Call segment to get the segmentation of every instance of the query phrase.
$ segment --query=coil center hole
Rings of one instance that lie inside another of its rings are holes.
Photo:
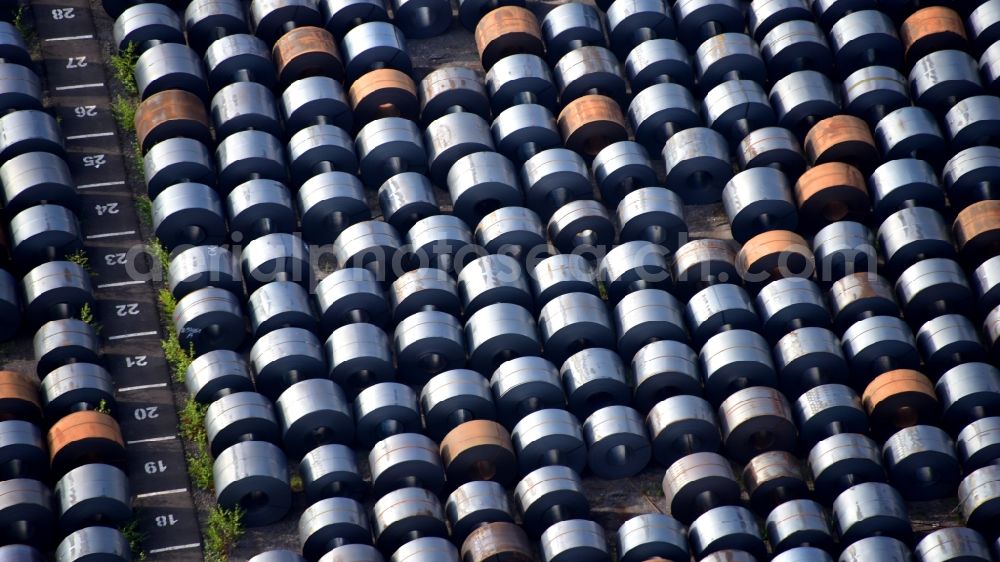
[[[405,430],[402,424],[399,421],[392,419],[381,421],[378,427],[379,438],[382,439],[400,433]]]
[[[418,360],[418,364],[422,370],[428,373],[437,374],[447,369],[447,361],[441,354],[432,352],[422,355]]]
[[[916,479],[922,484],[927,485],[931,485],[936,483],[940,480],[939,476],[932,466],[923,466],[918,469],[915,474]]]
[[[773,447],[775,440],[774,434],[766,430],[761,430],[751,435],[750,440],[751,446],[757,451],[763,452]]]
[[[782,252],[779,256],[779,264],[771,272],[780,277],[791,276],[798,276],[809,273],[810,264],[806,257],[798,251],[793,250]]]
[[[478,216],[484,216],[500,208],[502,203],[499,200],[490,198],[479,201],[474,205],[474,210]]]
[[[7,480],[17,478],[24,473],[24,463],[19,459],[14,459],[0,463],[0,480]],[[1,416],[0,421],[4,421]]]
[[[591,343],[589,339],[585,338],[581,338],[571,342],[567,346],[567,355],[571,355],[588,348],[591,347]]]
[[[613,447],[607,451],[606,455],[605,455],[607,463],[612,466],[622,466],[628,463],[631,452],[630,448],[626,444],[622,444]]]
[[[687,434],[678,438],[673,442],[672,447],[675,451],[681,452],[687,454],[697,451],[700,447],[700,441],[694,434]]]
[[[344,485],[339,481],[335,481],[323,487],[324,497],[330,497],[339,496],[344,489]]]
[[[400,116],[400,112],[398,107],[394,104],[389,102],[378,104],[376,109],[376,113],[378,117],[396,117]]]
[[[484,460],[480,460],[475,463],[473,467],[473,473],[477,478],[479,480],[493,480],[497,472],[496,466],[491,462]]]
[[[335,431],[329,427],[323,426],[314,428],[308,434],[307,438],[311,443],[312,445],[317,446],[327,444],[333,442],[335,433]]]
[[[727,390],[728,390],[727,395],[731,394],[737,391],[741,390],[750,386],[750,382],[749,378],[745,377],[737,377],[731,381],[728,385]]]
[[[587,406],[592,410],[596,410],[613,404],[613,396],[608,392],[598,392],[592,394],[587,397],[586,402]]]
[[[202,243],[207,236],[204,230],[199,225],[188,225],[183,232],[183,237],[186,242],[193,245],[198,245]]]
[[[712,184],[713,177],[711,173],[704,171],[699,171],[692,174],[685,179],[686,187],[690,190],[698,190],[704,188]]]
[[[656,402],[659,402],[678,395],[680,394],[679,388],[672,386],[665,386],[658,389],[653,395]]]
[[[346,386],[360,390],[371,385],[374,381],[374,374],[368,370],[361,370],[348,376],[345,382]]]
[[[848,205],[842,201],[830,201],[823,206],[822,211],[822,215],[827,221],[832,222],[843,220],[848,215],[849,209]]]
[[[557,449],[551,449],[547,451],[542,455],[543,462],[549,465],[560,465],[564,464],[564,456],[561,450]]]
[[[596,231],[592,229],[585,229],[578,232],[574,237],[574,247],[585,246],[596,246],[598,240]]]
[[[41,534],[37,526],[26,520],[21,520],[8,523],[5,535],[15,541],[28,542]]]
[[[255,511],[263,508],[267,506],[269,501],[268,493],[261,491],[253,491],[243,496],[239,502],[240,506],[247,512]]]
[[[907,406],[903,406],[896,410],[893,416],[892,421],[897,428],[903,428],[910,427],[916,424],[918,420],[918,412],[913,407]]]
[[[505,349],[494,354],[492,359],[492,363],[495,368],[510,360],[514,359],[519,357],[519,353],[515,350],[511,349]]]
[[[585,140],[582,147],[584,152],[591,157],[595,156],[604,148],[613,142],[611,139],[603,135],[595,135]]]

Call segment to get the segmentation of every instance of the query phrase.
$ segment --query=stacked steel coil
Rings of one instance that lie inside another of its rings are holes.
[[[167,285],[178,302],[172,320],[182,344],[197,354],[184,379],[189,394],[204,405],[217,502],[244,510],[246,525],[269,525],[287,516],[292,504],[291,470],[301,475],[307,507],[299,517],[300,551],[261,552],[253,562],[568,560],[703,560],[804,562],[989,560],[1000,531],[1000,252],[1000,0],[923,7],[916,2],[861,0],[624,0],[525,7],[521,2],[464,0],[457,16],[473,32],[481,67],[414,68],[406,41],[442,34],[452,21],[451,6],[439,0],[253,0],[194,0],[182,14],[159,2],[116,7],[115,46],[139,48],[137,130],[156,237],[172,252]],[[47,418],[62,424],[111,401],[87,325],[67,318],[88,299],[85,287],[47,289],[36,268],[25,276],[25,318],[47,320],[34,339]],[[25,141],[0,145],[5,208],[10,211],[14,264],[46,255],[41,268],[73,265],[53,258],[73,248],[72,221],[50,211],[73,191],[53,179],[30,191],[9,167],[27,154],[51,159],[56,141],[32,107],[12,107]],[[664,512],[639,515],[610,530],[594,522],[586,480],[632,478],[653,462],[663,472]],[[77,493],[123,457],[121,442],[103,433],[101,465],[82,463],[69,427],[49,438],[57,494]],[[916,533],[907,502],[956,498],[963,525]],[[60,502],[60,521],[66,533],[129,514],[119,486],[77,517]],[[686,217],[709,204],[726,215],[732,240],[691,235]],[[0,308],[21,309],[0,275]],[[12,411],[39,413],[15,399]],[[11,94],[14,105],[39,98]]]

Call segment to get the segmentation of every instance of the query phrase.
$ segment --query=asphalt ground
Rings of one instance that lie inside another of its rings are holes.
[[[128,461],[127,470],[139,532],[144,536],[142,546],[150,561],[171,559],[176,562],[201,561],[201,540],[181,443],[177,435],[177,418],[167,367],[160,345],[161,333],[155,288],[148,278],[150,261],[143,249],[132,186],[127,181],[121,142],[112,114],[107,69],[90,5],[86,0],[45,0],[31,2],[48,92],[49,109],[58,119],[66,142],[67,160],[81,197],[79,216],[97,300],[94,316],[100,324],[105,366],[116,381],[116,416],[126,442]]]

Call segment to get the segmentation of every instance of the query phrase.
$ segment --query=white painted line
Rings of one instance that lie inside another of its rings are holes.
[[[176,435],[171,435],[169,436],[159,437],[128,441],[126,441],[127,446],[128,445],[151,442],[161,442],[176,439]]]
[[[75,85],[67,86],[60,86],[55,88],[56,91],[62,91],[82,89],[90,88],[103,87],[105,83],[101,82],[96,83],[91,83]]]
[[[77,189],[84,189],[102,187],[122,185],[125,185],[126,182],[122,180],[123,181],[116,181],[95,183],[79,185],[78,184]]]
[[[117,340],[126,339],[145,336],[158,335],[158,331],[148,331],[146,332],[141,332],[122,334],[117,335],[108,337],[108,340]]]
[[[100,133],[86,134],[67,136],[65,140],[75,140],[93,138],[113,136],[115,134],[112,132],[104,132]]]
[[[132,391],[149,389],[154,388],[162,388],[167,386],[167,383],[154,383],[156,384],[136,385],[138,386],[123,387],[118,389],[119,393]]]
[[[86,35],[70,36],[50,38],[45,39],[45,41],[67,41],[89,39],[93,39],[93,35],[88,34]]]
[[[200,547],[202,545],[199,543],[192,543],[190,544],[173,546],[154,549],[150,549],[147,554],[155,554],[165,552],[196,548]]]
[[[124,231],[108,233],[89,235],[85,237],[88,239],[99,239],[130,235],[137,233],[133,230],[128,231]]]
[[[118,287],[136,285],[146,283],[142,280],[132,280],[130,281],[116,282],[112,283],[98,284],[96,287],[100,289],[103,288]]]
[[[136,495],[136,499],[142,498],[183,493],[187,492],[187,488],[179,488],[181,489],[176,489],[145,493]]]

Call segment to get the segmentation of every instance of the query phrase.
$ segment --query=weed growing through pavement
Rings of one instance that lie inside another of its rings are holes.
[[[80,266],[85,271],[93,277],[95,274],[92,269],[89,261],[89,257],[85,250],[81,249],[73,253],[65,256],[66,260]]]
[[[145,195],[140,195],[135,198],[135,205],[137,214],[145,226],[152,227],[152,204],[150,198]]]
[[[81,307],[80,314],[80,320],[92,327],[95,333],[100,333],[101,329],[101,325],[96,320],[92,309],[90,303],[86,303]]]
[[[211,508],[204,531],[204,546],[206,562],[226,562],[230,551],[244,532],[243,522],[242,521],[244,513],[240,507],[229,509],[216,505]]]
[[[179,413],[179,435],[193,444],[194,451],[186,455],[189,475],[194,485],[199,489],[208,490],[213,489],[213,460],[208,451],[207,438],[207,433],[204,426],[204,420],[207,406],[199,403],[190,396]]]
[[[138,530],[138,522],[137,518],[133,518],[130,522],[122,526],[120,530],[128,542],[133,560],[139,562],[146,560],[147,554],[141,547],[142,542],[146,539],[146,534]]]
[[[110,58],[111,65],[114,76],[121,84],[126,91],[133,96],[138,95],[138,89],[134,74],[134,68],[139,54],[136,45],[130,42],[125,48],[120,50],[117,54],[112,54]]]

